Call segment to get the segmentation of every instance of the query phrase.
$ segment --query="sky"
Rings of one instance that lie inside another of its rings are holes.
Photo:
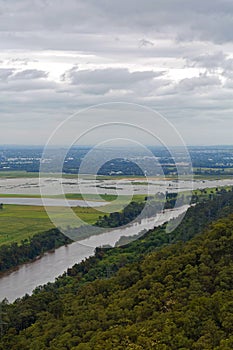
[[[0,144],[45,144],[56,128],[68,117],[79,111],[97,104],[105,104],[102,109],[97,108],[95,117],[100,125],[107,120],[117,120],[116,114],[122,113],[118,107],[108,109],[108,104],[119,102],[130,104],[141,105],[159,112],[179,133],[187,145],[232,144],[233,116],[233,0],[147,0],[143,1],[135,0],[13,0],[0,0]],[[77,130],[85,131],[92,124],[85,113],[76,123]],[[144,118],[142,113],[135,113],[133,108],[129,120],[133,124]],[[60,133],[60,144],[64,142]],[[95,143],[94,135],[87,142],[91,140]],[[65,136],[69,137],[69,129]]]

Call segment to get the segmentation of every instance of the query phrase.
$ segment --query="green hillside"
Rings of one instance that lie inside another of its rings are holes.
[[[116,349],[149,350],[153,349],[160,350],[231,350],[233,346],[233,218],[230,194],[225,194],[217,200],[200,204],[190,210],[180,226],[170,235],[166,234],[163,227],[150,231],[142,238],[123,247],[107,250],[97,249],[96,255],[75,266],[53,284],[38,288],[32,297],[27,296],[11,305],[1,303],[4,312],[3,321],[8,324],[3,326],[3,334],[0,349],[51,350],[105,350]],[[207,226],[208,221],[217,216],[221,218]]]

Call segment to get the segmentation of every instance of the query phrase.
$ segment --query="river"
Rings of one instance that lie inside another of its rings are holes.
[[[148,178],[148,184],[145,180],[135,179],[122,179],[102,180],[70,179],[42,178],[39,184],[39,179],[35,178],[9,178],[11,179],[0,178],[0,194],[14,194],[39,195],[41,190],[45,195],[59,195],[62,193],[106,194],[123,195],[131,195],[132,193],[139,194],[150,194],[152,195],[161,192],[165,193],[166,191],[171,192],[184,191],[192,189],[203,189],[208,187],[210,188],[224,186],[228,185],[233,186],[233,179],[205,180],[196,180],[192,181],[186,180],[179,180],[179,182],[172,180],[166,180],[152,179]]]
[[[31,294],[36,287],[53,281],[70,267],[88,257],[94,254],[95,247],[107,244],[114,246],[121,236],[132,236],[139,233],[144,229],[148,230],[157,226],[179,215],[187,210],[188,206],[184,206],[173,210],[167,210],[163,213],[157,214],[155,217],[144,219],[139,223],[135,223],[127,227],[120,229],[112,230],[99,235],[94,235],[91,237],[78,242],[75,242],[67,246],[63,246],[57,249],[53,252],[46,253],[43,257],[30,263],[24,264],[12,272],[6,273],[0,278],[0,300],[6,298],[11,302],[20,297],[24,296],[26,293]]]

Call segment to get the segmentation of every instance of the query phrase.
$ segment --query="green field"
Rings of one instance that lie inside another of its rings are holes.
[[[115,200],[119,197],[123,202],[126,197],[125,195],[119,195],[119,196],[112,194],[100,194],[99,196],[95,194],[90,194],[72,193],[68,193],[64,195],[67,199],[74,200],[83,200],[84,198],[90,201],[98,201],[103,200],[103,204],[105,204],[104,201],[110,202]],[[1,199],[2,198],[41,198],[41,195],[33,194],[0,194]],[[139,201],[143,201],[146,195],[142,194],[136,194],[138,195],[134,195],[133,200],[137,202]],[[49,196],[44,196],[44,198],[49,198],[62,199],[65,197],[62,195],[47,195]]]
[[[0,212],[0,245],[15,242],[21,242],[21,240],[25,239],[37,233],[42,232],[54,227],[48,216],[44,207],[40,206],[18,205],[8,205],[3,203],[3,208]],[[85,222],[91,224],[95,223],[99,217],[104,215],[105,213],[90,207],[76,207],[72,209],[77,215],[81,219]],[[116,197],[112,195],[103,195],[103,199],[111,203],[105,206],[106,210],[116,211],[120,210],[125,202],[125,196],[120,196],[118,203],[110,202]],[[81,194],[67,194],[67,198],[72,199],[82,199]],[[28,196],[23,194],[21,195],[0,195],[2,197],[28,197],[32,198],[38,196]],[[145,196],[143,195],[135,195],[133,200],[139,202],[144,200]],[[87,195],[88,199],[93,200],[97,199],[95,195]],[[56,196],[54,197],[58,198],[61,196]],[[64,212],[64,220],[66,219]],[[69,221],[67,221],[67,225],[69,225]]]
[[[19,242],[24,239],[29,237],[36,233],[44,231],[53,227],[46,213],[44,208],[40,207],[32,206],[8,205],[4,205],[4,209],[0,211],[0,245],[6,243]]]
[[[6,243],[8,244],[14,242],[21,242],[21,240],[25,239],[37,233],[42,232],[54,227],[47,214],[44,207],[34,206],[12,205],[4,205],[4,209],[0,211],[0,245]],[[94,223],[98,218],[102,214],[92,208],[84,208],[78,207],[74,209],[74,210],[83,221],[90,223]]]

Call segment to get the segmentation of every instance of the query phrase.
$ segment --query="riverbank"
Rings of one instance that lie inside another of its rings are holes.
[[[18,269],[0,278],[0,300],[4,299],[6,296],[9,301],[12,301],[19,297],[21,297],[26,293],[31,294],[34,289],[39,285],[54,281],[58,276],[62,274],[76,263],[80,262],[95,253],[95,248],[99,246],[106,245],[114,246],[121,236],[131,236],[144,230],[149,230],[164,223],[186,211],[188,207],[185,207],[174,210],[168,210],[164,213],[161,213],[155,217],[147,219],[143,219],[140,223],[135,223],[126,227],[108,231],[102,234],[92,236],[83,240],[72,243],[66,246],[62,246],[51,253],[46,253],[39,259],[33,262],[21,265]]]

